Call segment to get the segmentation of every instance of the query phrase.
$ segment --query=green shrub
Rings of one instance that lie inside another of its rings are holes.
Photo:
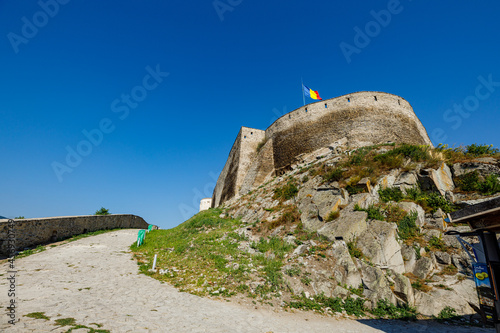
[[[105,207],[101,207],[101,209],[97,211],[96,211],[94,215],[110,215],[109,210],[104,208]]]
[[[354,211],[364,211],[368,213],[367,219],[373,219],[383,221],[385,220],[385,217],[381,209],[373,205],[371,205],[366,209],[362,209],[357,203],[354,207]]]
[[[491,174],[487,177],[486,177],[485,181],[480,183],[479,187],[479,191],[484,194],[487,195],[492,195],[498,192],[500,192],[500,182],[497,175],[493,174]]]
[[[406,306],[402,307],[398,307],[391,303],[385,299],[378,300],[377,306],[370,312],[379,318],[393,319],[412,320],[416,320],[416,309],[411,307]]]
[[[332,168],[328,169],[323,177],[325,181],[331,182],[332,181],[338,181],[342,179],[343,175],[343,171],[341,168],[337,167],[338,168]]]
[[[456,319],[460,317],[456,314],[456,310],[453,308],[449,306],[446,306],[446,307],[442,309],[437,318],[440,320],[443,320]]]
[[[356,240],[348,242],[347,243],[348,251],[352,257],[358,258],[362,259],[363,255],[362,251],[358,248],[356,246]]]
[[[444,242],[440,237],[432,236],[429,241],[429,247],[432,249],[440,251],[446,252],[448,248]]]
[[[350,196],[360,193],[361,193],[365,190],[363,188],[350,185],[349,185],[345,188],[349,194]]]
[[[402,191],[397,187],[388,187],[384,189],[379,189],[378,194],[379,192],[380,199],[384,202],[393,201],[397,202],[401,201],[404,197],[404,195]]]
[[[413,211],[412,212],[408,214],[399,222],[398,223],[398,236],[402,239],[406,240],[413,237],[417,236],[419,233],[419,229],[415,222],[418,216],[418,212]]]
[[[493,145],[484,145],[486,144],[479,145],[475,144],[471,144],[471,145],[466,146],[465,153],[472,156],[477,157],[483,155],[493,155],[499,153],[499,149],[497,148],[493,148]]]
[[[290,180],[287,184],[281,187],[274,189],[274,192],[273,199],[277,199],[283,201],[284,201],[288,200],[292,198],[298,193],[298,189],[295,183],[291,181]]]

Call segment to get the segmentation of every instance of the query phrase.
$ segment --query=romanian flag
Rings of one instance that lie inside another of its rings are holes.
[[[309,88],[304,85],[303,84],[303,89],[306,96],[308,96],[313,99],[318,100],[322,100],[320,96],[319,95],[318,91],[313,91],[313,90]]]

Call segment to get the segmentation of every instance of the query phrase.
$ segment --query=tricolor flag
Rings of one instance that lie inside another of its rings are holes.
[[[318,100],[322,100],[320,96],[319,95],[318,91],[313,91],[313,90],[309,88],[304,85],[303,86],[303,90],[305,95],[308,96],[313,99]]]

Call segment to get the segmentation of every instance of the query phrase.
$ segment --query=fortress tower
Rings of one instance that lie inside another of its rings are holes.
[[[270,126],[265,131],[242,127],[233,145],[226,163],[218,179],[212,198],[212,207],[216,207],[240,193],[245,193],[254,187],[259,186],[269,173],[280,174],[289,169],[297,156],[314,151],[346,137],[348,147],[358,147],[383,143],[388,141],[402,143],[432,145],[425,129],[407,101],[399,96],[381,92],[358,92],[339,97],[313,103],[297,109],[279,118]]]

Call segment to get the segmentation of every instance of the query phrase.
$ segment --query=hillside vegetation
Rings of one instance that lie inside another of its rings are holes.
[[[221,207],[201,212],[172,230],[151,230],[141,248],[131,245],[143,273],[171,284],[183,291],[202,296],[234,298],[287,310],[297,309],[312,310],[326,314],[365,317],[414,319],[418,317],[432,317],[444,319],[474,312],[468,303],[477,304],[477,297],[470,275],[470,260],[454,237],[442,234],[446,230],[468,231],[467,225],[446,225],[443,219],[445,214],[500,192],[499,150],[490,146],[478,145],[456,148],[386,144],[355,149],[335,146],[319,150],[297,160],[284,175],[277,177],[269,176],[264,184],[244,195],[230,200]],[[156,271],[150,271],[154,254],[158,255]]]

